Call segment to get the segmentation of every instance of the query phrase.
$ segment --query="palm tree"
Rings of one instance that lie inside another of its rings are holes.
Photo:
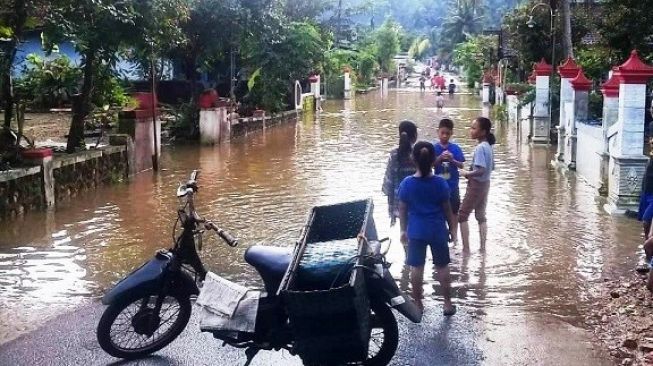
[[[444,43],[448,44],[451,48],[457,44],[464,42],[471,35],[479,33],[482,28],[483,12],[483,8],[479,0],[453,0],[450,5],[450,9],[447,18],[442,26],[442,36]]]

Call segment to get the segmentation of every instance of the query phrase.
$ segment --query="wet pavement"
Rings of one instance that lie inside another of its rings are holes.
[[[420,138],[434,139],[438,119],[446,115],[454,118],[456,138],[469,158],[473,145],[465,134],[472,117],[484,113],[476,96],[460,95],[446,101],[443,111],[436,110],[434,93],[405,89],[382,96],[380,90],[349,101],[328,101],[318,119],[306,116],[296,124],[281,126],[215,147],[172,146],[163,150],[162,165],[166,168],[158,176],[143,172],[129,184],[106,187],[78,197],[51,213],[33,213],[13,226],[0,227],[0,343],[33,330],[55,315],[72,311],[23,338],[0,346],[0,364],[107,364],[113,360],[97,347],[93,332],[101,310],[96,299],[106,288],[152,255],[156,249],[170,245],[174,213],[178,203],[174,195],[175,187],[193,169],[201,169],[198,210],[240,237],[242,245],[234,251],[212,238],[206,238],[201,256],[210,269],[249,286],[259,285],[254,271],[242,262],[242,253],[252,244],[293,245],[312,205],[370,196],[375,200],[375,221],[380,232],[396,239],[389,253],[393,273],[404,289],[408,284],[397,228],[389,228],[386,201],[380,189],[388,151],[397,143],[396,126],[401,119],[412,119],[419,125]],[[610,217],[602,211],[603,200],[595,197],[595,190],[574,175],[550,166],[554,151],[546,147],[530,147],[510,125],[498,124],[495,131],[500,141],[495,150],[496,165],[488,207],[489,233],[487,253],[478,253],[475,222],[471,222],[472,254],[463,254],[460,247],[451,246],[454,297],[461,310],[450,322],[441,319],[439,284],[426,275],[427,321],[421,325],[401,324],[401,342],[396,365],[600,364],[606,356],[592,349],[584,318],[602,278],[632,268],[640,241],[639,223],[622,217]],[[241,364],[240,351],[218,348],[219,343],[190,325],[181,338],[155,358],[140,364]],[[297,363],[272,353],[257,360],[254,364]]]

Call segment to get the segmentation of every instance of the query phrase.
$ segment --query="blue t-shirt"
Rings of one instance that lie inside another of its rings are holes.
[[[465,162],[464,154],[461,148],[456,143],[449,142],[445,150],[439,142],[435,142],[434,145],[436,157],[440,156],[446,150],[450,151],[456,161]],[[459,174],[458,167],[451,163],[449,165],[450,178],[447,181],[451,190],[457,189],[459,185]],[[435,166],[435,174],[440,175],[444,172],[441,164]]]
[[[448,202],[450,194],[450,189],[446,181],[442,178],[437,176],[433,176],[425,178],[417,178],[413,176],[409,176],[402,181],[399,188],[399,199],[407,205],[408,217],[407,234],[409,239],[413,239],[429,241],[447,241],[448,237],[448,230],[446,224],[446,215],[442,207],[443,203]]]

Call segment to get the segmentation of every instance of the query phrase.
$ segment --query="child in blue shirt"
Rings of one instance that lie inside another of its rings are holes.
[[[451,301],[451,284],[449,268],[450,258],[448,244],[450,238],[453,221],[453,216],[449,199],[449,186],[444,179],[433,174],[432,167],[435,161],[435,150],[433,144],[422,141],[415,144],[412,153],[413,159],[418,168],[415,174],[404,179],[399,188],[399,215],[401,230],[401,241],[407,248],[406,264],[411,267],[410,273],[413,297],[419,307],[423,309],[422,297],[423,293],[423,276],[427,247],[430,247],[434,263],[437,270],[437,278],[441,285],[444,299],[444,316],[450,316],[455,314],[456,310]]]
[[[450,191],[450,201],[454,219],[452,227],[452,241],[457,244],[458,230],[457,217],[461,202],[459,188],[459,173],[458,169],[463,169],[465,160],[464,154],[461,148],[457,144],[450,142],[453,131],[454,125],[452,120],[445,118],[439,121],[438,133],[439,141],[434,143],[436,157],[435,166],[435,174],[445,179],[449,185]]]

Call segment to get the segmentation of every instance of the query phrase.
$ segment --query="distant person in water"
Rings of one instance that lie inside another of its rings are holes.
[[[444,98],[441,91],[438,91],[436,97],[436,105],[439,110],[441,110],[444,106]]]
[[[450,259],[448,244],[451,237],[451,229],[453,225],[453,217],[449,200],[450,191],[447,183],[444,179],[433,174],[432,167],[435,162],[435,150],[433,144],[423,141],[414,144],[412,154],[413,160],[417,166],[417,170],[415,174],[406,178],[401,182],[398,193],[399,199],[399,213],[401,233],[401,243],[407,246],[406,265],[411,266],[410,275],[413,297],[419,307],[424,310],[423,300],[423,277],[426,258],[426,249],[430,248],[438,279],[441,285],[444,302],[443,315],[448,316],[454,315],[456,310],[451,301],[451,283],[449,267]]]
[[[494,168],[493,146],[497,140],[491,132],[492,124],[488,118],[482,117],[478,117],[473,121],[470,131],[470,137],[478,142],[474,150],[471,169],[470,171],[463,170],[459,173],[468,180],[466,191],[459,213],[459,222],[463,245],[463,250],[469,250],[469,230],[468,219],[473,210],[479,226],[481,251],[485,250],[488,227],[487,228],[486,210],[490,186],[490,182],[491,174]]]
[[[388,159],[384,178],[382,188],[383,193],[387,196],[389,215],[392,227],[395,224],[398,217],[398,208],[399,202],[396,194],[403,179],[414,174],[417,171],[415,165],[411,158],[412,148],[417,139],[417,127],[412,121],[404,120],[399,125],[399,143],[398,147],[392,150]]]
[[[426,78],[424,74],[425,73],[422,73],[419,79],[420,85],[420,91],[425,91],[425,84]]]
[[[453,98],[454,94],[456,91],[456,85],[454,81],[454,79],[451,79],[449,84],[448,87],[448,91],[450,98]]]

